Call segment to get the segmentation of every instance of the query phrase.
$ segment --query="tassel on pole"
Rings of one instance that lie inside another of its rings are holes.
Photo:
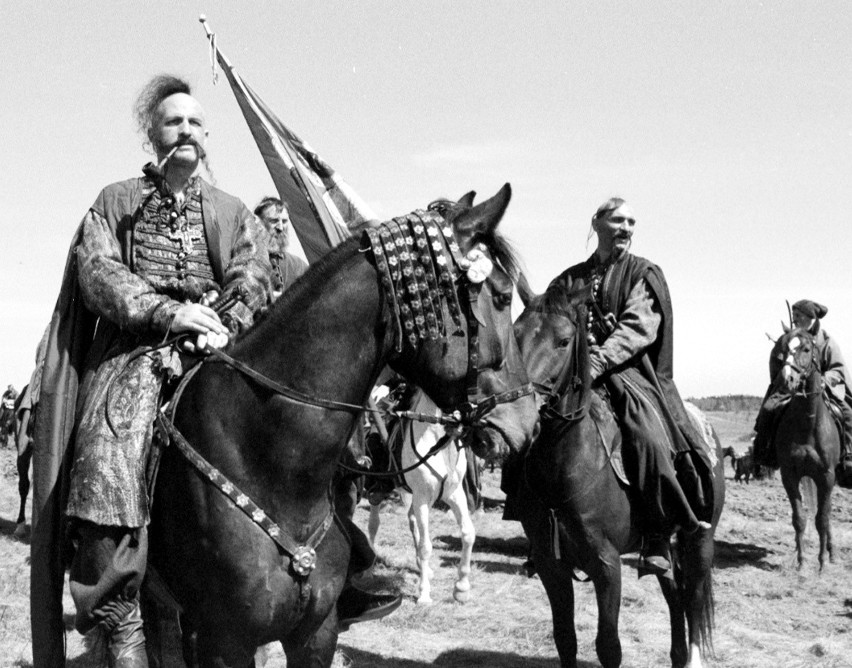
[[[202,13],[199,16],[199,21],[202,25],[205,31],[207,37],[210,43],[210,58],[213,84],[216,85],[218,83],[217,58],[217,54],[218,50],[216,46],[216,37],[214,31],[213,33],[208,24],[206,15]]]

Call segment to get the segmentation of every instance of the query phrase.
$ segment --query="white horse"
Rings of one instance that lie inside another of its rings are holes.
[[[451,509],[459,526],[461,537],[461,552],[453,596],[456,601],[465,602],[469,599],[470,585],[471,556],[475,537],[475,529],[471,519],[463,483],[467,468],[467,454],[453,436],[448,444],[412,470],[404,474],[405,481],[411,492],[398,488],[408,511],[409,525],[414,542],[417,562],[420,573],[418,604],[432,604],[431,581],[433,574],[430,564],[432,545],[429,529],[429,511],[438,500],[444,501]],[[404,419],[397,425],[402,431],[401,466],[403,470],[417,464],[447,433],[442,425]],[[411,410],[440,417],[441,411],[419,388],[413,398]],[[374,545],[379,526],[379,503],[371,504],[368,531],[369,542]]]

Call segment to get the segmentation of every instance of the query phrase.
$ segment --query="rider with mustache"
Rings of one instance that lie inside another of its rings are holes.
[[[31,589],[34,667],[62,664],[64,628],[61,611],[63,534],[74,546],[69,587],[77,609],[75,626],[82,633],[98,626],[112,666],[147,666],[138,589],[145,572],[149,507],[146,467],[152,440],[152,425],[168,380],[181,374],[185,354],[225,346],[231,337],[251,326],[255,312],[268,303],[270,267],[263,228],[244,203],[205,181],[207,128],[206,115],[185,80],[160,74],[143,89],[134,107],[138,124],[158,162],[145,165],[142,175],[106,186],[86,213],[74,237],[61,290],[51,324],[35,431],[34,486]],[[162,343],[177,334],[186,335],[179,351]],[[231,303],[214,311],[220,293]]]
[[[642,533],[645,538],[639,573],[667,574],[671,569],[670,536],[679,528],[688,533],[708,528],[713,506],[709,459],[701,444],[703,440],[691,424],[672,378],[672,306],[666,281],[659,267],[629,252],[636,221],[633,211],[623,199],[614,197],[603,203],[593,216],[591,225],[598,238],[597,250],[586,261],[569,268],[553,281],[570,291],[590,286],[593,295],[588,306],[586,332],[590,345],[590,372],[594,387],[608,396],[622,432],[624,464],[642,506]]]

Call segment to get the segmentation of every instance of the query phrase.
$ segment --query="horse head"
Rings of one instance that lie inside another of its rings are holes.
[[[782,380],[787,390],[792,393],[802,390],[809,393],[810,387],[814,382],[815,372],[819,372],[819,364],[817,358],[817,348],[814,335],[801,328],[792,328],[780,337],[776,345],[776,357],[784,361],[780,371]]]
[[[584,303],[590,298],[590,287],[585,287],[577,291],[569,292],[559,285],[552,285],[544,294],[530,297],[525,309],[515,322],[514,331],[528,375],[535,388],[540,405],[547,412],[567,419],[581,411],[588,392],[579,392],[581,388],[587,391],[589,386],[587,341],[578,330],[578,323],[583,322],[585,311]]]
[[[478,204],[473,204],[474,193],[469,193],[456,202],[443,200],[429,208],[441,215],[451,227],[457,250],[455,288],[463,316],[445,338],[423,340],[415,347],[391,360],[390,365],[422,388],[446,414],[461,406],[470,419],[462,439],[478,456],[488,459],[499,458],[521,449],[530,442],[537,428],[538,416],[518,347],[513,335],[511,309],[513,281],[519,274],[518,263],[510,246],[497,230],[511,197],[511,187],[507,183],[496,195]],[[443,320],[450,324],[452,313]],[[445,301],[442,307],[446,313],[448,306]]]

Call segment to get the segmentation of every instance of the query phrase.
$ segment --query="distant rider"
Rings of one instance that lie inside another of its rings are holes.
[[[792,305],[792,324],[814,335],[819,361],[829,400],[842,414],[843,430],[841,462],[838,468],[838,482],[845,486],[852,486],[852,383],[838,344],[821,326],[821,319],[827,315],[828,308],[811,300],[803,299]],[[791,396],[781,381],[783,356],[776,347],[771,351],[769,363],[770,384],[755,423],[754,453],[757,463],[774,468],[778,466],[776,453],[773,442],[775,425]]]

